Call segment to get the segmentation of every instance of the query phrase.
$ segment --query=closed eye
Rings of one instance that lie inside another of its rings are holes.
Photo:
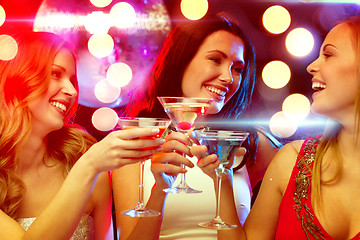
[[[332,54],[330,53],[323,53],[323,56],[326,58],[328,58],[332,56]]]
[[[243,67],[237,67],[232,69],[239,75],[241,75],[244,69]]]
[[[221,63],[221,59],[216,57],[209,57],[209,60],[215,62],[213,63],[220,64]]]
[[[245,64],[242,62],[237,62],[239,63],[234,63],[236,64],[232,67],[233,71],[234,71],[239,75],[241,75],[245,67]]]

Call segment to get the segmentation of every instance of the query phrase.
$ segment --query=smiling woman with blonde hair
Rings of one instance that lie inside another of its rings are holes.
[[[112,220],[112,205],[110,184],[108,172],[119,167],[144,160],[161,149],[162,140],[127,140],[134,138],[153,135],[160,129],[135,129],[112,132],[98,143],[79,126],[72,123],[72,119],[76,111],[78,100],[78,86],[76,74],[76,59],[71,46],[55,34],[42,32],[30,32],[12,35],[18,44],[18,52],[14,59],[6,61],[0,60],[0,200],[0,239],[113,239]]]

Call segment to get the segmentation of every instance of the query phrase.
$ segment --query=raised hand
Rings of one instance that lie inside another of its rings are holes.
[[[209,155],[208,152],[207,147],[202,145],[194,145],[191,149],[191,154],[197,157],[198,159],[197,166],[202,169],[201,170],[215,181],[216,181],[216,174],[215,169],[220,165],[220,161],[218,161],[218,158],[216,154],[213,154]],[[246,149],[242,147],[239,147],[231,157],[229,162],[226,166],[226,169],[231,169],[235,161],[235,158],[244,156],[246,152]]]
[[[183,164],[186,166],[191,168],[194,167],[194,164],[184,156],[181,154],[185,154],[189,156],[193,156],[192,155],[189,148],[192,144],[191,140],[185,134],[178,132],[173,132],[165,138],[165,142],[162,147],[163,147],[162,151],[154,155],[152,159],[151,170],[154,176],[157,185],[166,188],[171,187],[176,178],[179,173],[184,173],[187,171],[179,165]]]
[[[140,162],[150,158],[156,153],[162,150],[161,144],[165,142],[162,138],[154,139],[138,139],[141,137],[152,136],[158,133],[160,129],[154,128],[132,128],[134,129],[120,130],[111,132],[103,139],[91,147],[79,160],[87,161],[88,164],[92,164],[96,172],[109,171],[123,166],[129,164]]]

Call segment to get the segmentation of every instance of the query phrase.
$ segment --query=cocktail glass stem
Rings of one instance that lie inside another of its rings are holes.
[[[164,192],[169,193],[200,193],[203,191],[197,190],[196,190],[187,185],[185,175],[186,177],[185,173],[181,173],[180,176],[180,183],[175,187],[163,189]],[[183,164],[180,165],[180,166],[185,169],[185,165]],[[183,156],[186,156],[184,153]]]
[[[138,203],[136,207],[136,209],[142,211],[140,210],[145,210],[144,197],[144,178],[144,168],[145,162],[143,161],[141,161],[139,171],[140,169],[140,173],[139,190],[139,198]]]
[[[222,178],[223,170],[220,170],[216,169],[217,182],[216,187],[217,188],[216,191],[217,196],[216,201],[216,215],[213,221],[219,223],[219,224],[223,224],[224,223],[220,217],[220,204],[221,192],[221,188]],[[220,171],[222,172],[219,172]]]
[[[222,220],[220,216],[221,192],[221,186],[224,169],[225,168],[221,167],[216,169],[216,174],[217,178],[216,185],[216,215],[210,222],[197,224],[201,227],[213,229],[222,230],[228,230],[237,227],[236,225],[231,225],[226,223]]]
[[[153,217],[158,216],[161,214],[160,212],[145,208],[144,199],[144,170],[145,162],[141,160],[139,168],[139,176],[140,174],[139,181],[139,186],[138,190],[139,190],[138,198],[138,202],[136,206],[132,209],[122,213],[123,214],[133,217]]]
[[[185,173],[181,173],[180,183],[179,186],[184,186],[185,188],[186,184],[186,182],[185,175],[186,177]],[[181,164],[181,166],[184,170],[185,169],[185,165],[183,164]]]

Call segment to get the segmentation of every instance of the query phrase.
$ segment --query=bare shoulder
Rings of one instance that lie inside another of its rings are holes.
[[[283,193],[285,190],[296,162],[297,157],[304,140],[298,140],[285,144],[276,154],[270,164],[266,175],[264,178],[265,182],[267,180],[278,179],[279,183],[280,191]]]
[[[271,164],[274,165],[280,165],[284,167],[291,165],[293,166],[296,160],[298,154],[300,150],[302,143],[303,145],[304,140],[297,140],[286,144],[278,151],[273,159]]]
[[[6,214],[1,210],[0,211],[0,233],[1,239],[7,240],[7,239],[11,240],[16,239],[22,239],[25,231],[24,230],[17,222]]]
[[[105,202],[103,201],[108,202],[111,197],[111,183],[110,176],[108,172],[102,172],[99,176],[96,182],[94,190],[92,196],[92,200],[95,205],[104,203]]]

